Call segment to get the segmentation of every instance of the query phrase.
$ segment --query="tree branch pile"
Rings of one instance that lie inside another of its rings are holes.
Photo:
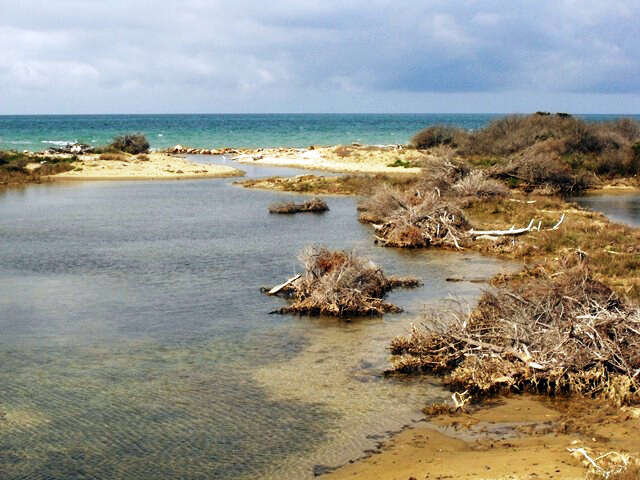
[[[452,202],[441,197],[438,190],[427,192],[402,192],[385,189],[361,204],[359,208],[361,221],[374,223],[376,241],[385,246],[407,248],[419,248],[432,246],[462,248],[463,241],[466,237],[465,231],[469,228],[469,223],[461,210]]]
[[[448,375],[446,381],[454,390],[465,391],[477,398],[507,391],[533,391],[550,395],[575,393],[606,398],[618,405],[639,402],[640,348],[640,309],[627,306],[606,286],[590,277],[588,269],[581,260],[550,277],[541,273],[520,283],[485,293],[471,315],[454,310],[445,315],[431,315],[421,327],[414,327],[409,336],[394,338],[390,349],[396,357],[393,371],[406,373],[424,371]]]
[[[288,296],[293,300],[291,304],[273,313],[292,313],[316,315],[327,315],[340,317],[372,315],[377,315],[389,312],[401,312],[402,308],[382,300],[391,289],[398,287],[415,287],[421,284],[419,280],[412,278],[387,277],[380,268],[368,259],[343,251],[331,251],[323,247],[309,247],[300,254],[299,258],[305,270],[299,278],[285,284],[277,292]]]
[[[494,180],[488,179],[482,171],[470,171],[465,167],[444,159],[428,164],[416,185],[405,190],[394,189],[385,186],[359,203],[360,221],[373,224],[376,231],[376,241],[384,246],[407,248],[446,247],[461,249],[464,243],[470,241],[467,234],[470,225],[460,207],[470,199],[506,196],[509,190]]]

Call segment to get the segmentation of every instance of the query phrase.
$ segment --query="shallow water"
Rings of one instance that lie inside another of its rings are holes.
[[[640,194],[636,193],[628,194],[606,195],[589,195],[573,198],[578,204],[584,207],[601,212],[614,221],[624,223],[633,226],[640,227]]]
[[[437,252],[405,252],[374,247],[368,228],[358,223],[353,198],[328,197],[330,211],[322,215],[275,216],[267,214],[267,204],[288,195],[232,187],[228,179],[163,182],[117,182],[40,185],[0,192],[0,394],[0,479],[183,478],[311,478],[315,465],[336,465],[361,455],[381,435],[419,418],[422,405],[447,395],[435,380],[425,377],[408,380],[383,379],[381,372],[389,364],[386,348],[391,337],[406,332],[426,303],[454,294],[459,298],[478,293],[478,285],[445,282],[446,277],[459,275],[490,276],[502,266],[494,259]],[[259,287],[282,281],[298,270],[294,255],[310,242],[357,250],[379,262],[388,272],[420,276],[426,284],[423,288],[393,292],[390,300],[406,308],[406,313],[346,323],[334,319],[268,315],[284,301],[259,294]],[[285,169],[261,169],[252,175],[271,175]]]

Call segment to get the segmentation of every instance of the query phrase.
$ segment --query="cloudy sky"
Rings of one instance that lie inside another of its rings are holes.
[[[578,113],[640,113],[640,2],[608,0],[463,1],[455,0],[367,0],[259,1],[237,0],[106,0],[0,0],[0,114],[43,113],[246,112],[528,112],[542,109]]]

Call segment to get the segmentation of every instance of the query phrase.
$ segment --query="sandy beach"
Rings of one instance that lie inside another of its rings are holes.
[[[366,146],[359,145],[353,146],[314,147],[305,149],[280,148],[245,150],[233,158],[240,163],[275,166],[294,167],[344,173],[401,173],[414,174],[419,172],[421,164],[431,157],[420,151],[400,146]]]
[[[582,448],[593,458],[612,451],[637,455],[640,448],[634,434],[640,426],[636,409],[621,411],[591,402],[555,402],[538,397],[526,396],[516,396],[488,401],[483,407],[468,414],[446,415],[436,417],[398,434],[385,443],[380,452],[342,467],[323,477],[329,480],[364,480],[369,479],[390,480],[457,479],[472,478],[476,480],[515,479],[584,479],[587,471],[584,456],[568,450]]]
[[[73,163],[73,170],[47,177],[49,180],[58,181],[87,180],[172,180],[202,178],[232,177],[245,175],[242,171],[228,166],[193,162],[180,157],[162,153],[151,153],[143,156],[136,156],[130,155],[122,156],[122,160],[110,160],[102,159],[96,154],[79,156],[79,161]]]

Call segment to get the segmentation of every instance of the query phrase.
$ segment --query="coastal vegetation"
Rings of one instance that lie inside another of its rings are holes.
[[[269,206],[269,212],[276,214],[290,214],[302,212],[306,212],[321,213],[329,210],[329,208],[325,201],[317,197],[302,203],[288,202],[275,203]]]
[[[285,295],[291,300],[291,304],[272,313],[289,313],[343,317],[375,315],[391,312],[401,312],[402,308],[384,301],[385,295],[391,290],[398,287],[415,287],[420,285],[419,280],[413,278],[387,277],[379,267],[368,259],[349,252],[341,251],[331,251],[324,247],[311,246],[302,251],[299,256],[304,272],[266,293]]]
[[[466,163],[486,169],[489,175],[529,189],[544,186],[548,186],[562,192],[580,191],[596,184],[602,179],[637,175],[640,171],[640,124],[635,120],[624,118],[609,122],[589,123],[567,114],[550,114],[540,112],[530,115],[511,115],[493,121],[487,127],[471,132],[451,126],[432,126],[417,133],[410,142],[411,147],[422,150],[443,146],[449,148]]]
[[[383,185],[372,195],[359,203],[360,220],[371,224],[375,241],[385,246],[411,248],[437,247],[461,250],[469,249],[522,261],[525,267],[520,273],[495,278],[492,283],[498,290],[484,295],[477,307],[470,313],[453,309],[429,314],[407,337],[397,337],[390,345],[395,357],[392,373],[413,373],[423,371],[444,375],[446,383],[468,400],[506,392],[533,391],[550,395],[579,394],[602,397],[619,405],[640,402],[636,372],[640,366],[637,352],[640,342],[640,230],[610,222],[601,214],[584,210],[558,196],[529,192],[521,188],[508,189],[489,177],[487,170],[443,159],[436,163],[408,188],[402,189]]]
[[[77,158],[73,156],[68,158],[46,156],[42,156],[35,158],[29,154],[12,151],[0,151],[0,185],[16,185],[28,183],[37,183],[41,182],[43,176],[51,175],[71,170],[74,168],[72,164]]]
[[[112,142],[106,146],[98,147],[93,151],[96,153],[126,153],[134,155],[147,153],[149,152],[150,144],[145,135],[138,133],[132,133],[114,137]]]

